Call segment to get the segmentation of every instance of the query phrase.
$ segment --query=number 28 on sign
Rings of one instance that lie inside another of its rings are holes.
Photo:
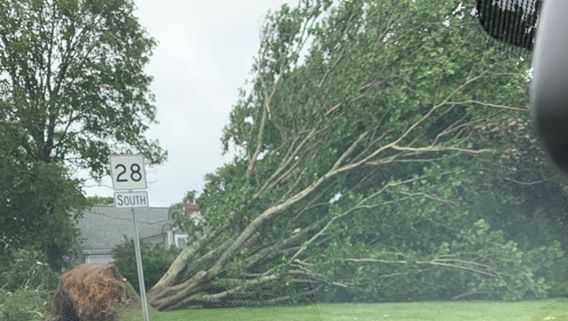
[[[110,159],[112,181],[114,190],[128,190],[147,189],[146,176],[143,155],[113,155]]]

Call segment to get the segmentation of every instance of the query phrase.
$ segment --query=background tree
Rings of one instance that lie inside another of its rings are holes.
[[[258,56],[253,67],[254,78],[234,108],[223,136],[224,145],[238,151],[234,160],[207,177],[207,184],[198,201],[208,226],[202,238],[185,248],[149,294],[150,302],[159,309],[172,309],[187,306],[210,306],[304,301],[313,298],[319,301],[364,301],[462,298],[466,297],[515,299],[546,296],[552,281],[546,272],[565,255],[555,238],[520,241],[501,229],[506,221],[495,222],[496,213],[482,210],[480,203],[487,195],[481,178],[508,167],[502,154],[511,150],[503,130],[496,134],[503,139],[490,139],[486,124],[502,128],[512,119],[526,120],[527,65],[519,57],[512,58],[479,47],[480,37],[471,26],[471,9],[461,1],[356,1],[301,1],[297,7],[284,6],[266,19]],[[498,205],[506,206],[513,201],[511,196]]]
[[[152,287],[160,278],[175,258],[179,250],[174,247],[168,248],[161,244],[155,244],[141,243],[142,260],[144,268],[144,279],[146,288]],[[125,239],[124,242],[116,246],[112,250],[113,262],[117,267],[122,275],[127,279],[138,293],[139,289],[138,277],[134,252],[134,245],[132,240]]]
[[[63,264],[64,257],[73,257],[77,248],[76,240],[78,232],[75,226],[76,221],[86,204],[79,181],[71,177],[66,168],[59,162],[46,163],[41,161],[27,159],[26,154],[19,154],[19,146],[13,146],[14,141],[0,139],[4,146],[0,161],[0,255],[8,259],[12,257],[16,250],[24,248],[37,250],[45,256],[51,267],[55,269]]]
[[[4,137],[11,140],[16,148],[22,168],[33,166],[46,167],[53,166],[62,168],[69,165],[90,170],[95,177],[101,177],[105,172],[110,153],[140,152],[153,164],[165,160],[165,152],[154,142],[144,136],[149,126],[155,122],[155,108],[150,90],[151,77],[143,71],[148,62],[155,42],[141,26],[133,13],[135,4],[129,0],[65,0],[20,0],[0,2],[0,129]],[[24,204],[14,204],[20,215],[37,215],[25,210]],[[41,215],[49,216],[55,205],[48,203],[41,211]],[[34,190],[40,199],[47,189],[36,186]],[[36,233],[56,233],[39,224],[40,229]],[[61,203],[68,194],[63,192],[54,194]],[[3,211],[2,216],[8,221],[14,219]],[[51,262],[57,262],[53,256]]]
[[[88,196],[87,199],[88,204],[92,206],[109,205],[113,205],[114,200],[113,197],[95,196]]]

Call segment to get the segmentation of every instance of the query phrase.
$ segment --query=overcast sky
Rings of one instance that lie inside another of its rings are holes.
[[[249,76],[253,57],[258,49],[260,27],[268,10],[276,9],[287,0],[209,0],[137,0],[137,14],[142,24],[159,43],[147,71],[154,76],[153,91],[156,97],[159,124],[151,128],[150,137],[159,139],[169,154],[168,162],[148,170],[150,204],[154,206],[167,206],[180,201],[186,191],[202,189],[204,175],[212,171],[226,160],[222,155],[220,139],[223,126],[227,123],[230,110],[236,100],[238,90]],[[110,180],[105,179],[102,187],[91,187],[95,182],[88,182],[86,190],[88,195],[111,196]]]

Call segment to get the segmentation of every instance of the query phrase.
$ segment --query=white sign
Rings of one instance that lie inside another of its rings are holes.
[[[149,202],[148,193],[145,191],[139,191],[135,192],[114,192],[114,201],[115,207],[120,208],[140,208],[149,206]]]
[[[127,190],[146,189],[147,187],[144,160],[142,155],[113,155],[110,157],[111,175],[114,190]]]
[[[140,246],[140,238],[136,222],[135,208],[149,207],[148,193],[145,191],[133,191],[147,188],[144,160],[142,155],[111,155],[110,160],[110,169],[114,191],[114,204],[116,208],[130,208],[132,213],[135,238],[135,252],[140,295],[143,313],[145,321],[150,321],[147,304],[142,261]]]

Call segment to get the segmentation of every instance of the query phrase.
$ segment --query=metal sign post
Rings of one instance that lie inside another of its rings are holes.
[[[135,209],[131,206],[131,211],[133,220],[134,230],[135,235],[134,240],[135,251],[136,261],[138,276],[140,296],[144,317],[144,321],[150,321],[146,296],[144,277],[142,261],[140,245],[140,239],[136,221]]]
[[[141,303],[144,319],[144,321],[150,321],[147,301],[140,244],[140,238],[136,220],[135,208],[140,207],[149,207],[148,195],[146,191],[139,191],[147,188],[145,167],[142,155],[113,155],[110,159],[112,181],[114,190],[114,205],[118,208],[130,208],[132,215],[134,231],[134,244],[140,295]]]

